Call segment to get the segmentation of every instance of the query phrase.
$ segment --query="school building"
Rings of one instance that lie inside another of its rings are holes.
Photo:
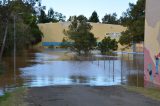
[[[44,37],[43,37],[41,46],[45,47],[52,46],[60,46],[64,37],[66,37],[64,33],[64,30],[67,30],[69,25],[72,23],[69,22],[60,22],[56,23],[50,23],[38,24],[38,25],[40,29],[44,35]],[[125,31],[127,28],[120,25],[105,24],[99,23],[89,23],[92,25],[92,28],[91,32],[96,36],[94,37],[98,38],[98,42],[99,42],[105,37],[109,36],[114,39],[115,38],[118,42],[119,37],[121,36],[121,32]]]

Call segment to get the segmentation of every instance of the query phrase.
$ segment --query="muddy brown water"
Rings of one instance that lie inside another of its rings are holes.
[[[67,52],[64,50],[60,50],[46,49],[42,51],[40,51],[30,50],[17,57],[17,61],[16,62],[17,68],[16,73],[14,73],[13,68],[13,58],[11,57],[5,57],[3,62],[5,71],[1,76],[0,74],[0,94],[1,96],[4,92],[16,87],[26,86],[27,87],[41,87],[46,86],[67,85],[81,85],[100,86],[104,86],[119,85],[124,84],[136,86],[143,86],[143,63],[143,55],[141,54],[134,55],[132,54],[123,54],[123,61],[119,58],[114,59],[102,58],[97,57],[97,58],[93,60],[79,61],[56,61],[56,58],[58,58],[58,55],[56,55],[52,52]],[[118,56],[122,56],[120,53]]]

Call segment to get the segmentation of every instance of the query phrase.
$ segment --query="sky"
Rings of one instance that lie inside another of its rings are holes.
[[[70,16],[74,16],[74,15],[78,16],[79,15],[83,15],[87,17],[88,18],[90,17],[93,11],[96,11],[98,14],[100,21],[106,13],[108,14],[116,12],[119,18],[121,16],[123,12],[125,12],[128,7],[129,7],[129,3],[135,3],[138,1],[136,0],[42,0],[42,5],[46,6],[46,9],[52,8],[55,10],[53,11],[59,12],[65,15],[67,20],[69,17]]]

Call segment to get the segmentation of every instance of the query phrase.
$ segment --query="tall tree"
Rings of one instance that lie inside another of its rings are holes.
[[[42,34],[39,29],[36,22],[37,22],[37,20],[35,6],[36,3],[39,3],[39,1],[35,0],[29,1],[31,0],[27,0],[23,1],[22,0],[12,1],[6,0],[9,2],[4,2],[0,4],[0,23],[2,23],[0,26],[0,31],[1,29],[2,33],[0,33],[0,38],[1,42],[5,37],[7,39],[5,43],[5,47],[4,49],[5,53],[11,53],[10,51],[14,50],[13,49],[13,40],[14,42],[13,35],[13,24],[14,22],[13,17],[15,17],[16,35],[17,50],[25,49],[26,48],[33,44],[35,44],[41,41],[42,35]],[[5,29],[7,28],[8,30],[6,31]],[[7,35],[6,37],[4,36]]]
[[[127,27],[127,30],[124,32],[123,32],[121,37],[120,38],[119,42],[123,45],[131,46],[132,44],[142,42],[140,41],[144,41],[144,34],[145,18],[145,0],[138,0],[136,4],[131,4],[130,2],[129,6],[129,10],[128,8],[127,10],[120,19],[121,24]]]
[[[89,19],[89,22],[95,22],[95,23],[99,22],[99,18],[97,13],[98,12],[94,11]]]
[[[106,14],[102,19],[102,23],[109,24],[119,24],[119,20],[117,18],[117,14],[115,13],[111,14]]]
[[[77,17],[74,17],[72,22],[71,23],[70,27],[69,25],[69,30],[65,31],[65,33],[67,36],[73,43],[71,47],[72,50],[78,53],[78,55],[81,55],[83,53],[86,55],[88,55],[93,48],[94,47],[96,46],[96,39],[93,34],[92,32],[91,34],[90,30],[92,29],[92,26],[88,23],[87,23],[85,19],[83,20],[78,20]]]

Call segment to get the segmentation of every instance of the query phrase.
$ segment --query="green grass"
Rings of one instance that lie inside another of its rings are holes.
[[[125,88],[130,91],[136,92],[141,94],[152,99],[160,101],[160,89],[156,88],[146,88],[140,87],[126,86],[122,86]]]
[[[3,97],[2,95],[0,98],[0,103],[7,100],[7,99],[10,95],[10,93],[5,93]]]
[[[27,106],[27,103],[24,102],[24,97],[26,96],[27,90],[26,88],[19,88],[14,91],[10,93],[6,93],[4,96],[0,97],[0,106]]]

